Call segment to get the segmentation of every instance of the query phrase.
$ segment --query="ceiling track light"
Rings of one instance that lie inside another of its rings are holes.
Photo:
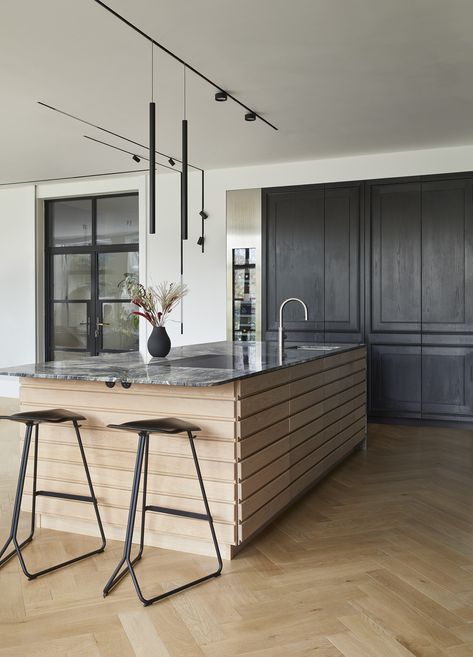
[[[215,101],[220,102],[224,102],[228,100],[228,94],[224,91],[218,91],[215,95]]]
[[[199,212],[199,216],[200,215],[203,220],[204,218],[204,220],[208,218],[208,214],[204,211],[206,210],[202,210]]]
[[[171,156],[168,160],[169,164],[173,167],[174,167],[176,163],[174,159]]]
[[[128,27],[153,44],[169,56],[177,61],[190,71],[202,79],[217,90],[219,92],[223,92],[222,87],[191,65],[160,43],[155,40],[148,34],[127,19],[101,0],[95,0],[95,2]],[[255,114],[252,109],[232,95],[225,91],[227,97],[251,114]],[[258,113],[258,118],[267,125],[275,130],[279,129]],[[246,119],[251,121],[252,119]]]
[[[135,154],[134,153],[132,157],[133,161],[134,161],[138,163],[141,162],[141,158],[137,155]]]
[[[50,105],[41,101],[36,101],[39,105],[67,117],[113,136],[139,147],[147,151],[150,147],[118,133],[112,131],[102,126],[98,125],[65,111]],[[187,166],[198,171],[204,171],[201,167],[194,165],[189,162]],[[156,155],[164,157],[167,159],[171,156],[156,150]],[[176,163],[181,161],[177,158],[175,158]],[[123,151],[128,152],[132,155],[134,154],[129,151]],[[159,166],[165,166],[164,164]]]
[[[257,117],[256,113],[252,112],[249,112],[245,114],[245,121],[251,122],[255,121]]]
[[[89,140],[100,144],[121,152],[125,153],[129,155],[134,159],[138,156],[132,152],[109,143],[95,138],[87,135],[83,135],[83,137]],[[166,165],[156,161],[156,167],[161,167],[176,172],[176,170]],[[144,160],[148,161],[148,157],[141,156],[138,160]]]
[[[203,247],[204,246],[205,238],[202,234],[198,239],[196,244]]]

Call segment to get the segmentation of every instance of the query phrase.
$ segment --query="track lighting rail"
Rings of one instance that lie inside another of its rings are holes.
[[[226,98],[230,99],[245,109],[248,114],[246,116],[251,115],[255,117],[247,120],[255,120],[256,117],[276,131],[278,128],[252,109],[246,105],[220,86],[160,43],[155,40],[149,35],[132,23],[101,0],[93,0],[99,5],[140,35],[171,57],[180,63],[186,68],[215,88],[222,94],[226,94]]]
[[[87,135],[83,135],[84,138],[108,147],[113,149],[127,154],[132,156],[132,158],[136,161],[144,160],[149,161],[149,158],[142,155],[138,156],[133,152],[114,145],[109,143]],[[177,172],[177,170],[167,165],[157,162],[156,161],[156,165],[161,167],[166,168],[174,172]]]
[[[147,151],[149,147],[103,127],[81,118],[70,113],[50,105],[41,101],[37,101],[38,104],[46,108],[68,117],[94,128],[130,143]],[[169,160],[168,161],[172,160],[175,162],[182,163],[177,157],[173,157],[169,155],[156,150],[155,153]],[[203,171],[203,169],[195,165],[189,163],[188,166],[199,171]]]

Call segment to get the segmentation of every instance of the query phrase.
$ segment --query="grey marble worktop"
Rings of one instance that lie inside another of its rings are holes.
[[[0,369],[0,375],[53,379],[152,384],[196,387],[218,385],[314,360],[358,348],[361,344],[318,344],[305,349],[295,345],[287,345],[283,361],[279,359],[277,342],[238,342],[224,341],[177,347],[173,348],[166,358],[154,358],[143,356],[140,352],[110,353],[73,360],[56,361],[24,365]]]

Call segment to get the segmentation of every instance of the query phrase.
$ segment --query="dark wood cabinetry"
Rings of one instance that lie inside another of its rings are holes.
[[[309,322],[304,321],[303,310],[298,304],[289,304],[285,310],[285,328],[289,341],[340,341],[359,342],[362,338],[361,317],[360,206],[360,190],[358,185],[340,187],[319,185],[302,188],[266,189],[263,196],[264,222],[263,251],[264,255],[263,284],[265,303],[263,309],[263,333],[266,339],[276,339],[280,304],[285,298],[297,296],[304,300],[309,308]]]
[[[309,306],[311,325],[304,323],[301,308],[289,306],[286,325],[289,340],[364,341],[368,344],[369,368],[369,412],[372,417],[473,421],[473,173],[353,183],[264,190],[264,283],[266,292],[265,335],[267,339],[276,338],[277,312],[281,301],[288,296],[301,296]]]

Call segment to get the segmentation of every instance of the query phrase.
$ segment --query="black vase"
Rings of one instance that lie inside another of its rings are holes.
[[[166,357],[171,348],[171,341],[164,326],[154,326],[151,334],[148,340],[148,350],[151,356],[156,357]]]

